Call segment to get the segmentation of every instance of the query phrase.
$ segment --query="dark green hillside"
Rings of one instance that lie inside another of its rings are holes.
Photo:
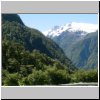
[[[6,40],[2,42],[2,49],[3,47],[2,54],[2,84],[5,85],[35,85],[54,84],[69,83],[70,81],[69,76],[65,76],[70,74],[70,70],[67,69],[67,67],[58,61],[53,59],[49,57],[45,54],[40,53],[38,50],[34,50],[30,53],[29,51],[26,51],[24,47],[18,43],[12,42]],[[53,77],[51,74],[52,72],[54,75]],[[31,78],[35,79],[34,80],[33,82]],[[57,73],[60,76],[56,76]],[[58,77],[57,79],[53,79],[56,77]]]
[[[33,50],[30,54],[30,52],[25,50],[25,49],[22,45],[18,43],[12,42],[6,40],[2,42],[2,77],[2,85],[7,86],[12,86],[29,85],[55,85],[66,84],[76,82],[97,82],[98,80],[98,71],[97,69],[89,71],[81,70],[71,72],[73,71],[71,71],[64,65],[57,60],[55,60],[49,57],[45,54],[40,53],[38,50]]]
[[[64,53],[60,47],[50,39],[45,37],[41,32],[35,29],[30,28],[25,26],[26,25],[21,24],[22,21],[19,19],[18,21],[19,16],[14,14],[15,15],[10,14],[12,15],[8,14],[9,15],[3,14],[2,17],[2,39],[4,40],[8,40],[14,42],[16,42],[22,44],[25,48],[25,49],[30,51],[31,52],[35,49],[40,51],[42,53],[46,54],[46,55],[51,57],[51,58],[60,60],[62,63],[67,64],[68,67],[69,65],[70,69],[72,67],[73,69],[73,66],[71,62],[64,54]],[[12,18],[14,19],[11,19]]]
[[[17,22],[21,24],[24,25],[24,24],[20,18],[17,14],[9,14],[11,15],[7,14],[2,14],[2,19],[3,23],[5,21],[14,22],[12,21]]]
[[[65,55],[61,48],[54,42],[50,39],[41,34],[41,32],[35,29],[30,28],[24,25],[19,16],[15,14],[3,14],[2,17],[2,85],[6,86],[10,86],[33,85],[56,85],[65,84],[73,82],[81,82],[79,81],[86,82],[97,82],[98,80],[98,74],[97,76],[98,71],[97,70],[89,71],[81,71],[77,72],[77,70],[72,63]],[[80,77],[78,76],[82,76],[82,78]]]

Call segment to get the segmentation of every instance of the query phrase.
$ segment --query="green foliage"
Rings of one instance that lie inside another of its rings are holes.
[[[69,83],[70,80],[68,72],[69,72],[69,68],[68,70],[65,65],[63,65],[60,61],[56,60],[53,59],[49,57],[45,54],[40,53],[38,50],[33,50],[31,53],[25,50],[23,46],[17,43],[13,42],[13,43],[9,41],[3,41],[3,47],[5,50],[5,55],[4,53],[3,58],[7,60],[5,61],[7,62],[3,62],[3,80],[2,84],[5,85],[41,85],[56,84]],[[21,77],[17,77],[17,75],[19,76]],[[8,49],[5,49],[6,48]],[[15,55],[17,56],[14,56]],[[17,79],[14,79],[15,78]]]
[[[98,70],[96,69],[92,70],[90,70],[87,75],[87,80],[85,81],[92,82],[90,81],[97,82],[98,82]]]
[[[96,69],[92,70],[88,70],[90,71],[82,70],[80,70],[76,71],[73,75],[72,73],[72,77],[71,81],[74,82],[98,82],[98,70]]]
[[[27,76],[32,73],[33,65],[22,65],[20,68],[20,72],[19,72],[23,78],[24,77]]]
[[[8,60],[8,64],[7,69],[8,71],[13,73],[14,72],[18,72],[20,68],[20,65],[18,61],[14,58],[9,58]]]
[[[66,57],[62,49],[54,42],[50,39],[45,37],[41,32],[35,29],[30,28],[26,26],[23,24],[22,24],[21,20],[18,15],[14,14],[2,14],[2,39],[5,40],[9,40],[9,41],[18,43],[22,44],[25,48],[27,50],[31,52],[35,49],[41,52],[54,59],[56,59],[63,63],[64,64],[68,65],[67,66],[67,67],[72,68],[74,68],[74,66],[70,60]],[[13,48],[12,51],[10,50],[12,52],[14,52]]]
[[[18,17],[14,19],[9,19],[10,14],[9,15],[5,17],[8,17],[3,19],[2,30],[2,85],[6,86],[10,86],[29,85],[54,85],[70,83],[73,79],[74,82],[79,81],[91,81],[89,82],[95,81],[96,83],[97,79],[97,71],[92,71],[88,73],[88,74],[83,71],[81,73],[80,71],[78,72],[73,68],[75,68],[69,59],[65,57],[64,53],[63,52],[59,47],[58,45],[57,45],[52,41],[41,34],[38,30],[32,29],[29,28],[19,22],[20,20],[17,19]],[[80,76],[81,74],[82,78]]]
[[[19,85],[18,81],[20,77],[19,77],[18,73],[13,73],[15,74],[7,74],[3,81],[3,85],[12,86],[18,86]]]
[[[40,70],[36,71],[35,69],[33,72],[33,73],[28,76],[28,80],[30,85],[45,85],[50,84],[49,81],[50,80],[46,72],[44,72]]]
[[[60,70],[62,69],[59,70],[55,67],[48,69],[48,75],[50,79],[50,83],[55,85],[62,84],[66,84],[70,82],[70,76],[67,72],[66,70]]]
[[[2,21],[6,21],[5,20],[12,22],[15,21],[23,25],[24,25],[22,21],[18,15],[14,14],[10,14],[10,16],[7,14],[3,14],[2,17]]]

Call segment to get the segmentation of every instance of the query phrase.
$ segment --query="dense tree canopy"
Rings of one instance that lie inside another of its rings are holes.
[[[58,45],[51,40],[42,35],[38,30],[27,28],[18,18],[20,17],[14,15],[13,17],[17,17],[14,19],[15,18],[12,19],[8,16],[13,16],[11,15],[4,17],[2,25],[2,85],[9,86],[28,85],[55,85],[64,84],[72,82],[81,82],[79,81],[86,82],[97,82],[98,80],[98,72],[97,70],[85,71],[78,71],[68,58],[65,56],[62,50],[63,49],[60,49]]]

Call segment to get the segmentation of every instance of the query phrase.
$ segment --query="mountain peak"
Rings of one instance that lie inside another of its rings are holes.
[[[58,36],[61,35],[63,32],[68,31],[68,32],[81,32],[82,34],[79,35],[85,35],[86,33],[88,34],[88,33],[94,32],[98,30],[98,25],[95,24],[90,24],[90,23],[77,23],[77,22],[71,22],[71,23],[66,24],[62,26],[56,26],[53,28],[48,30],[48,31],[43,32],[43,33],[45,36],[49,36],[49,37],[55,37],[55,36]],[[84,33],[84,34],[83,34]]]
[[[82,31],[89,33],[94,32],[98,29],[98,26],[95,24],[83,23],[72,22],[71,25],[69,23],[70,27],[69,31],[79,31],[77,30]],[[67,25],[67,27],[68,27],[68,26]]]
[[[2,20],[5,20],[10,22],[14,21],[19,23],[23,25],[24,25],[24,24],[20,18],[17,14],[2,14]]]

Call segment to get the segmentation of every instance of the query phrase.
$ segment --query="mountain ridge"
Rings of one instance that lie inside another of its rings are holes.
[[[6,21],[4,20],[11,22],[15,21],[21,24],[22,25],[24,25],[23,21],[21,19],[18,15],[14,14],[10,14],[10,17],[9,14],[2,14],[2,21]]]
[[[12,20],[14,21],[9,21],[9,18],[11,18],[12,14],[11,15],[9,14],[3,14],[2,16],[3,21],[2,22],[2,33],[3,31],[2,39],[4,40],[8,40],[13,42],[17,42],[21,44],[25,47],[25,49],[30,51],[31,52],[35,49],[40,51],[40,52],[45,54],[50,57],[54,59],[60,60],[62,64],[63,63],[69,64],[68,65],[70,68],[70,65],[73,66],[71,63],[70,59],[66,57],[62,49],[54,42],[50,39],[44,36],[41,32],[36,29],[33,29],[26,26],[19,22],[21,21],[17,19],[17,20],[18,21],[14,20],[16,21]],[[17,17],[19,16],[15,14],[13,19],[16,19],[16,17]],[[7,18],[3,18],[5,15],[7,16]]]
[[[79,70],[75,67],[70,59],[66,57],[62,49],[54,42],[50,39],[44,36],[39,30],[30,28],[24,25],[17,15],[17,14],[2,14],[2,84],[4,86],[23,86],[28,85],[26,86],[44,85],[57,85],[80,82],[97,82],[98,80],[98,71],[97,69],[89,71],[83,70]],[[5,15],[8,17],[4,18],[3,18]]]
[[[67,55],[73,62],[74,64],[80,68],[90,69],[93,68],[91,69],[97,68],[98,64],[98,32],[93,32],[95,33],[87,34],[87,36],[86,36],[78,42],[77,42],[70,47],[66,52],[68,52]]]
[[[54,26],[53,28],[43,32],[44,35],[49,37],[53,37],[53,38],[60,35],[64,32],[66,31],[71,32],[78,32],[78,31],[82,34],[80,35],[85,35],[89,33],[94,32],[98,30],[98,25],[94,24],[87,23],[83,23],[71,22],[73,23],[69,23],[61,26]]]
[[[64,28],[64,30],[59,31],[61,28],[62,26],[60,27],[58,26],[53,29],[54,31],[49,31],[49,33],[48,34],[46,33],[46,36],[52,39],[54,41],[62,48],[67,57],[68,56],[72,61],[75,64],[75,66],[77,66],[78,68],[86,68],[89,69],[90,68],[91,69],[91,68],[94,68],[97,67],[97,63],[98,63],[98,57],[97,56],[98,56],[98,50],[97,49],[98,49],[98,35],[97,34],[98,34],[98,26],[97,25],[96,26],[94,24],[87,24],[87,25],[86,24],[82,24],[82,23],[72,23],[72,24],[68,24],[64,26],[69,26]],[[69,27],[75,26],[76,28],[74,28],[74,30],[72,30],[72,28],[68,28]],[[75,26],[76,24],[80,26]],[[82,28],[84,29],[84,31],[82,30]],[[88,29],[86,33],[86,29]],[[81,27],[80,29],[77,28]],[[89,48],[92,48],[92,49],[89,49]],[[84,27],[86,28],[85,30]],[[86,25],[85,27],[84,25]],[[60,34],[59,32],[61,32]],[[88,32],[90,32],[89,34]],[[71,25],[74,24],[74,25]],[[82,25],[82,27],[81,26]],[[93,26],[91,27],[91,26]],[[88,28],[89,27],[89,29]],[[52,32],[50,33],[50,32]],[[80,43],[82,43],[80,44]],[[94,44],[96,44],[94,45]],[[71,55],[71,54],[73,54]],[[83,59],[83,58],[85,58]],[[90,26],[89,26],[90,25]],[[84,27],[83,27],[84,26]],[[87,26],[88,26],[88,27]],[[94,26],[95,26],[95,27]],[[94,28],[93,27],[94,27]],[[58,32],[58,33],[57,33]],[[96,48],[95,48],[96,47]],[[88,48],[88,49],[87,48]],[[89,66],[90,65],[90,66]]]

